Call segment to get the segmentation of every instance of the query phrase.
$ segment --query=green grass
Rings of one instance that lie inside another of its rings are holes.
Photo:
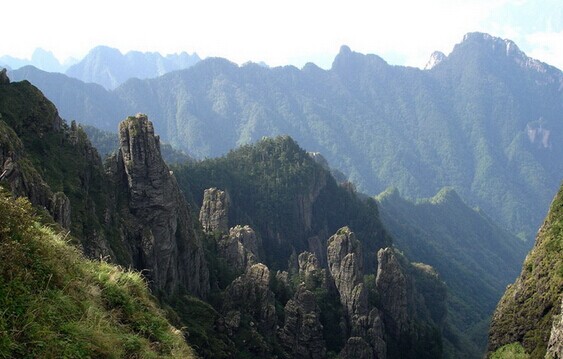
[[[528,359],[529,357],[520,343],[512,343],[503,346],[497,350],[490,355],[489,359]]]
[[[21,198],[14,200],[4,190],[0,190],[0,290],[0,358],[194,358],[192,351],[184,341],[182,333],[170,325],[150,294],[144,281],[139,274],[104,262],[87,260],[77,249],[69,245],[65,233],[57,233],[52,226],[39,223],[29,202]]]

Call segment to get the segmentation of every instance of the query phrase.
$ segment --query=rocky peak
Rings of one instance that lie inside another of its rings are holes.
[[[326,269],[321,268],[320,264],[315,254],[308,252],[302,252],[298,257],[298,261],[299,273],[300,277],[304,280],[309,289],[314,288],[320,287],[327,288],[327,278]]]
[[[547,81],[559,83],[563,83],[563,76],[560,70],[535,59],[529,57],[523,52],[519,48],[514,42],[508,39],[504,39],[484,33],[477,32],[473,32],[465,35],[462,42],[454,47],[452,54],[466,47],[473,48],[477,48],[485,51],[491,54],[498,59],[509,59],[521,67],[545,74],[550,74]]]
[[[436,51],[431,54],[430,58],[426,64],[424,68],[424,70],[429,70],[433,68],[446,59],[446,55],[440,51]]]
[[[400,334],[405,331],[408,319],[408,310],[407,281],[393,248],[388,247],[379,250],[377,254],[378,264],[376,279],[376,286],[379,293],[384,293],[385,295],[381,296],[381,303],[386,320],[385,321],[386,326],[392,335],[398,338]]]
[[[120,148],[110,167],[113,171],[114,180],[118,184],[118,190],[127,194],[127,202],[120,205],[130,212],[129,220],[123,222],[126,241],[129,246],[133,264],[138,269],[145,272],[150,281],[152,288],[170,294],[175,293],[181,288],[185,288],[192,294],[204,297],[209,290],[208,271],[204,256],[201,240],[196,234],[189,209],[174,177],[160,155],[159,137],[155,135],[153,126],[146,115],[137,115],[121,122],[119,126]]]
[[[316,302],[315,295],[310,291],[306,289],[304,285],[300,285],[297,290],[293,298],[288,301],[285,306],[285,320],[284,325],[280,330],[278,335],[281,343],[288,354],[293,358],[303,358],[320,359],[326,357],[326,346],[323,337],[323,327],[320,321],[320,309]]]
[[[0,70],[0,85],[10,84],[10,80],[8,76],[7,75],[7,70],[6,68],[2,68],[4,69]]]
[[[260,244],[255,232],[249,225],[242,226],[238,225],[229,230],[229,234],[222,237],[218,242],[218,252],[220,256],[224,258],[231,267],[237,271],[243,271],[248,267],[253,265],[259,262],[259,252]]]
[[[211,233],[216,232],[219,233],[228,233],[228,225],[229,199],[227,192],[214,188],[209,188],[204,191],[203,201],[199,215],[199,219],[203,227],[205,233]]]
[[[340,301],[346,310],[345,316],[348,327],[349,337],[340,355],[341,358],[374,358],[386,358],[386,345],[383,338],[385,333],[378,309],[368,307],[367,292],[364,283],[361,244],[355,237],[354,233],[347,227],[343,227],[328,240],[327,255],[329,270],[340,297]]]
[[[363,262],[360,242],[356,238],[353,232],[347,227],[343,227],[337,231],[337,233],[329,238],[327,248],[327,257],[330,274],[334,280],[337,289],[340,295],[341,301],[346,309],[350,319],[355,315],[367,314],[367,297],[363,282]]]
[[[223,309],[225,313],[236,312],[243,312],[252,318],[252,322],[251,326],[257,326],[258,333],[265,336],[274,334],[276,322],[275,303],[273,292],[269,289],[270,272],[267,266],[261,263],[257,263],[249,267],[244,274],[235,279],[225,290],[225,299]]]

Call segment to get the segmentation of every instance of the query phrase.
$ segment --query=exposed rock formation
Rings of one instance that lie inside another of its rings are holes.
[[[267,266],[261,263],[250,266],[243,275],[235,279],[225,290],[225,299],[223,307],[223,312],[228,313],[234,311],[243,312],[249,315],[253,318],[252,326],[256,325],[259,333],[264,336],[272,335],[275,331],[276,321],[274,294],[269,288],[270,272]],[[231,313],[231,317],[235,314]]]
[[[229,234],[222,237],[218,242],[218,254],[225,259],[229,265],[237,271],[243,271],[248,267],[259,262],[259,243],[256,235],[253,229],[247,225],[243,226],[237,225],[229,230]]]
[[[302,252],[298,257],[299,275],[304,281],[308,288],[316,288],[320,287],[327,288],[327,274],[325,269],[322,269],[317,258],[315,254],[308,252]]]
[[[374,358],[373,350],[367,342],[363,338],[359,337],[350,337],[347,341],[345,346],[341,352],[339,356],[342,359],[370,359]]]
[[[196,235],[187,204],[178,187],[176,180],[160,156],[159,137],[155,136],[153,125],[144,114],[121,121],[119,128],[120,148],[112,168],[113,175],[121,191],[127,193],[127,201],[121,207],[129,211],[130,215],[124,229],[126,239],[135,268],[145,271],[152,288],[168,294],[174,293],[183,286],[192,294],[204,297],[209,290],[208,271],[200,239]]]
[[[71,212],[70,201],[66,195],[62,192],[58,192],[53,195],[52,202],[52,207],[51,211],[54,220],[58,223],[64,228],[69,229],[71,224]]]
[[[203,201],[199,215],[199,219],[206,233],[211,233],[215,232],[223,234],[228,232],[228,223],[229,197],[227,192],[214,188],[209,188],[204,191]]]
[[[381,304],[386,317],[386,327],[392,336],[398,337],[401,333],[405,331],[408,319],[407,285],[405,276],[393,249],[389,247],[384,249],[380,249],[377,254],[378,264],[376,284],[379,293],[384,293],[381,297]]]
[[[348,227],[340,228],[337,233],[329,238],[327,249],[327,258],[330,272],[340,295],[341,301],[346,309],[349,318],[353,320],[354,316],[367,314],[367,297],[363,282],[363,262],[360,242],[356,239],[354,234]]]
[[[446,55],[440,51],[436,51],[431,54],[430,58],[426,64],[424,68],[424,70],[429,70],[433,68],[439,64],[441,62],[446,59]]]
[[[386,358],[386,345],[384,339],[384,328],[378,311],[375,307],[370,311],[368,306],[367,295],[363,279],[363,268],[361,246],[360,242],[356,239],[354,233],[347,227],[339,229],[336,234],[329,238],[327,248],[327,257],[330,273],[340,296],[340,300],[346,311],[346,316],[349,327],[350,336],[340,356],[344,358]]]
[[[552,328],[548,345],[547,354],[551,356],[552,359],[559,359],[563,358],[563,299],[561,305],[561,314],[554,320]]]
[[[10,80],[8,76],[7,75],[7,70],[6,68],[2,68],[4,69],[0,70],[0,85],[9,84],[10,82]]]
[[[306,289],[304,285],[300,285],[297,290],[293,298],[289,300],[285,306],[285,323],[279,332],[279,339],[286,352],[293,358],[321,359],[326,357],[326,348],[323,336],[323,327],[320,321],[320,311],[313,293]]]

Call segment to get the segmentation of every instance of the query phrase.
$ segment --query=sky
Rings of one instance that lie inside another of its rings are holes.
[[[563,0],[373,0],[369,1],[351,0],[299,0],[270,1],[266,0],[201,0],[197,1],[95,0],[8,0],[0,7],[0,54],[29,59],[35,48],[39,47],[51,51],[62,61],[70,57],[83,58],[92,47],[103,45],[117,48],[124,53],[131,50],[156,51],[165,54],[181,52],[196,53],[201,57],[223,57],[240,64],[250,61],[263,62],[271,66],[290,65],[301,67],[309,61],[325,68],[329,68],[341,45],[347,45],[357,52],[377,54],[391,64],[424,67],[431,53],[437,50],[449,54],[455,44],[461,41],[465,33],[477,31],[513,40],[527,55],[563,69]]]

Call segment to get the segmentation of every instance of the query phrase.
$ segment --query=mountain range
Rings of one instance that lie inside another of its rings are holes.
[[[430,197],[445,186],[451,186],[470,206],[478,206],[497,222],[523,239],[532,238],[559,183],[563,165],[562,121],[560,115],[563,111],[563,76],[560,70],[527,57],[513,42],[478,33],[470,33],[447,55],[427,70],[389,65],[377,55],[361,55],[343,46],[329,71],[310,64],[300,70],[294,67],[267,68],[254,64],[238,66],[224,59],[214,58],[204,60],[189,69],[172,72],[154,79],[131,79],[113,91],[80,83],[70,78],[26,68],[10,72],[14,80],[29,79],[59,106],[62,116],[106,130],[115,131],[117,119],[136,112],[148,113],[165,141],[197,158],[218,156],[239,145],[255,142],[263,136],[289,134],[309,151],[321,152],[333,168],[340,170],[363,192],[376,194],[393,185],[407,198]]]
[[[0,67],[5,67],[13,70],[28,66],[32,66],[47,72],[62,73],[87,83],[96,83],[107,89],[114,89],[130,78],[144,79],[157,77],[172,71],[188,68],[201,60],[196,53],[190,54],[183,52],[164,56],[157,52],[149,52],[131,51],[123,54],[117,49],[106,46],[98,46],[90,50],[82,60],[70,59],[61,64],[52,52],[39,48],[34,51],[30,59],[21,59],[6,55],[0,57]]]
[[[165,338],[173,346],[180,333],[169,325],[185,328],[184,338],[202,357],[417,358],[479,358],[483,352],[490,315],[506,284],[514,280],[536,224],[543,216],[542,202],[561,184],[562,72],[525,56],[512,42],[473,32],[448,55],[434,54],[426,70],[391,66],[375,55],[361,55],[343,46],[330,71],[308,64],[301,70],[291,67],[267,68],[253,64],[238,66],[223,59],[205,59],[187,70],[175,71],[154,79],[129,79],[115,90],[27,67],[9,73],[34,82],[85,124],[63,121],[54,105],[27,81],[13,83],[0,71],[0,144],[2,220],[0,234],[7,259],[38,250],[45,255],[61,235],[88,258],[103,258],[101,267],[92,266],[71,255],[76,281],[90,285],[85,291],[65,284],[70,272],[52,265],[50,256],[25,257],[32,269],[25,278],[50,278],[35,295],[30,284],[10,275],[19,273],[16,265],[2,267],[0,299],[9,309],[0,315],[0,327],[11,335],[0,339],[0,354],[15,357],[31,344],[39,356],[46,345],[20,334],[21,318],[31,318],[26,327],[43,328],[44,320],[31,314],[70,309],[77,315],[53,322],[60,339],[49,344],[54,351],[74,350],[87,356],[98,355],[111,347],[84,319],[93,319],[65,300],[56,308],[41,300],[49,295],[96,303],[97,313],[118,313],[118,321],[107,322],[108,330],[116,333],[115,350],[141,356],[155,348],[175,356],[169,347],[156,348],[154,338]],[[560,193],[554,201],[516,283],[508,288],[493,317],[488,349],[492,357],[561,357]],[[148,297],[137,276],[129,286],[120,272],[102,264],[107,261],[139,271],[159,303]],[[148,307],[163,306],[167,317],[148,324],[133,303]],[[165,163],[159,134],[174,145],[203,160],[193,160],[169,148],[172,168]],[[88,127],[88,123],[107,129],[118,129],[116,136]],[[84,130],[107,156],[104,164]],[[22,287],[16,303],[3,294]],[[373,198],[360,192],[377,193],[390,184],[397,186]],[[29,200],[10,200],[4,190]],[[177,346],[188,356],[189,347]]]

